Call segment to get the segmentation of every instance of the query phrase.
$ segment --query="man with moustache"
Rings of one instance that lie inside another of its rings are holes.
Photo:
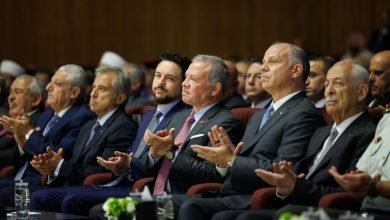
[[[258,60],[251,63],[247,70],[245,74],[245,93],[247,97],[251,100],[251,107],[254,108],[258,108],[263,109],[268,107],[271,103],[272,99],[268,92],[266,92],[263,88],[261,84],[261,61]]]
[[[140,167],[139,158],[146,153],[148,149],[143,139],[144,134],[147,129],[154,131],[160,130],[165,128],[167,122],[175,112],[185,109],[184,103],[180,100],[181,92],[181,83],[184,78],[184,73],[191,61],[187,58],[177,53],[163,53],[161,56],[161,61],[157,67],[152,87],[158,102],[159,103],[157,109],[146,112],[142,117],[135,140],[130,146],[127,153],[115,152],[115,156],[108,158],[98,157],[97,162],[108,170],[114,173],[116,177],[112,182],[102,186],[91,185],[89,186],[74,186],[43,192],[37,192],[32,195],[32,206],[39,210],[58,210],[65,213],[84,215],[88,215],[89,210],[95,205],[104,202],[109,196],[124,197],[128,195],[133,182],[144,175]],[[56,193],[61,193],[63,196],[59,199],[51,198],[51,192]],[[55,207],[49,206],[51,202],[57,204]]]
[[[11,86],[8,98],[9,107],[9,111],[10,117],[15,118],[27,112],[27,114],[31,119],[34,124],[35,124],[37,120],[44,110],[45,91],[43,85],[34,77],[27,75],[23,75],[16,78],[13,82]],[[0,125],[0,169],[5,166],[10,165],[15,165],[20,158],[19,149],[13,137],[13,133],[6,128]]]

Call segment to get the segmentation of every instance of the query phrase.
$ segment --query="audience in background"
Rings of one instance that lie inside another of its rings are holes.
[[[243,107],[248,107],[249,105],[237,91],[238,89],[238,82],[237,78],[238,74],[235,63],[231,62],[233,61],[224,60],[224,62],[228,69],[229,73],[229,79],[227,88],[225,96],[222,102],[225,103],[225,107],[228,109],[238,108]]]
[[[0,64],[0,75],[2,76],[6,83],[6,87],[5,90],[6,96],[8,96],[8,92],[12,83],[15,78],[26,73],[24,68],[19,64],[14,61],[10,60],[2,60]]]
[[[390,49],[385,51],[379,52],[372,57],[369,70],[370,72],[370,86],[372,99],[368,105],[368,107],[382,107],[382,108],[386,106],[386,104],[390,104]]]
[[[266,108],[271,104],[272,98],[268,92],[263,89],[261,81],[262,67],[261,61],[256,61],[251,64],[250,65],[245,74],[245,93],[248,98],[251,102],[251,107],[254,108],[258,108],[262,109]]]
[[[330,69],[335,62],[333,58],[324,56],[314,57],[310,59],[310,71],[307,79],[306,80],[306,87],[305,91],[308,98],[314,103],[317,108],[324,108],[326,103],[324,92],[325,90],[325,81],[328,70]]]

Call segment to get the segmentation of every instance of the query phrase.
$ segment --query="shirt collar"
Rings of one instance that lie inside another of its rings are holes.
[[[107,113],[102,117],[100,117],[96,120],[98,121],[100,126],[103,126],[106,121],[111,117],[118,108],[116,108]]]
[[[335,124],[337,123],[333,123],[333,124],[332,128],[336,128],[336,129],[338,132],[338,136],[340,136],[353,122],[354,121],[361,115],[363,114],[363,110],[362,112],[360,112],[350,117],[343,121],[338,125]]]
[[[61,111],[54,113],[56,114],[60,117],[58,118],[62,118],[65,113],[72,107],[70,106],[66,107],[68,108],[62,109]]]
[[[279,108],[290,99],[294,96],[302,91],[303,90],[299,90],[284,97],[275,102],[274,101],[270,104],[273,106],[275,112],[276,110],[277,112],[278,107]]]
[[[157,110],[158,111],[162,113],[162,117],[160,117],[161,120],[163,116],[164,117],[180,100],[181,99],[176,99],[178,100],[173,101],[168,104],[165,105],[161,108],[158,107]]]

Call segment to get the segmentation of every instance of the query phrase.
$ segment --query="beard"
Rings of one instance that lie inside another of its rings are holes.
[[[157,104],[169,104],[169,103],[174,101],[178,99],[180,97],[174,96],[167,96],[163,97],[156,97],[156,100]]]

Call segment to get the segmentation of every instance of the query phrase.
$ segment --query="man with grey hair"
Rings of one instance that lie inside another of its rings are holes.
[[[18,170],[14,178],[4,177],[0,178],[0,189],[14,184],[14,182],[22,179],[32,185],[39,185],[41,174],[32,167],[29,163],[34,155],[44,153],[48,147],[57,152],[60,147],[64,149],[63,157],[68,161],[72,156],[74,143],[82,125],[89,120],[96,117],[82,100],[82,95],[86,85],[86,78],[84,70],[80,67],[72,64],[68,64],[60,67],[56,72],[49,83],[46,88],[48,94],[47,103],[51,108],[43,113],[35,125],[31,121],[31,119],[26,112],[21,116],[17,118],[12,118],[2,117],[0,121],[4,127],[13,131],[15,139],[19,147],[21,154],[25,154],[25,163]]]
[[[98,119],[93,119],[87,122],[81,129],[75,142],[73,157],[69,160],[65,160],[62,156],[63,151],[61,147],[58,153],[54,152],[51,148],[48,148],[46,153],[35,156],[30,164],[42,174],[49,176],[48,186],[52,187],[56,187],[67,185],[81,185],[85,177],[93,173],[106,172],[108,170],[98,164],[96,158],[101,157],[108,160],[117,154],[126,151],[129,145],[133,142],[136,135],[137,126],[124,109],[129,93],[130,79],[128,75],[120,69],[115,67],[101,67],[96,70],[95,74],[96,76],[92,86],[90,104],[91,110],[98,115]],[[61,211],[61,202],[68,192],[62,188],[44,189],[32,194],[31,201],[31,208],[40,210]],[[30,187],[30,191],[35,191],[43,187]]]
[[[229,112],[223,105],[222,100],[225,93],[229,75],[223,60],[216,56],[204,55],[198,55],[193,58],[192,62],[186,72],[186,77],[182,84],[182,99],[184,103],[192,106],[192,109],[180,112],[174,115],[168,124],[166,130],[159,131],[155,134],[146,131],[145,137],[145,141],[149,146],[149,152],[142,157],[141,160],[146,173],[155,176],[154,186],[152,190],[154,195],[159,195],[166,191],[169,193],[185,193],[188,188],[195,184],[206,182],[218,182],[222,181],[223,176],[219,174],[214,165],[196,156],[190,146],[194,144],[205,145],[211,145],[208,135],[214,125],[223,127],[231,137],[233,143],[237,143],[241,137],[240,133],[241,125],[240,121]]]
[[[315,130],[324,123],[319,112],[307,98],[304,92],[304,83],[309,71],[309,62],[304,50],[294,45],[286,43],[275,43],[269,47],[265,53],[261,70],[261,82],[264,89],[272,96],[273,100],[269,107],[254,115],[250,120],[247,126],[241,143],[235,147],[224,129],[218,126],[213,127],[210,136],[213,147],[197,146],[192,145],[192,149],[199,157],[217,165],[218,172],[226,178],[217,198],[197,198],[188,200],[184,202],[174,200],[176,208],[181,206],[178,219],[210,219],[217,212],[228,210],[240,210],[249,208],[251,195],[256,189],[267,186],[266,182],[259,180],[254,171],[257,168],[272,170],[272,163],[284,160],[288,160],[295,164],[305,155],[310,138]]]
[[[36,78],[29,75],[23,75],[16,78],[11,85],[9,94],[8,98],[9,108],[9,113],[11,118],[16,118],[26,112],[31,119],[34,124],[35,124],[37,120],[44,110],[45,93],[43,85],[39,82]],[[20,158],[19,150],[12,133],[6,128],[0,125],[0,168],[10,165],[15,165]]]

